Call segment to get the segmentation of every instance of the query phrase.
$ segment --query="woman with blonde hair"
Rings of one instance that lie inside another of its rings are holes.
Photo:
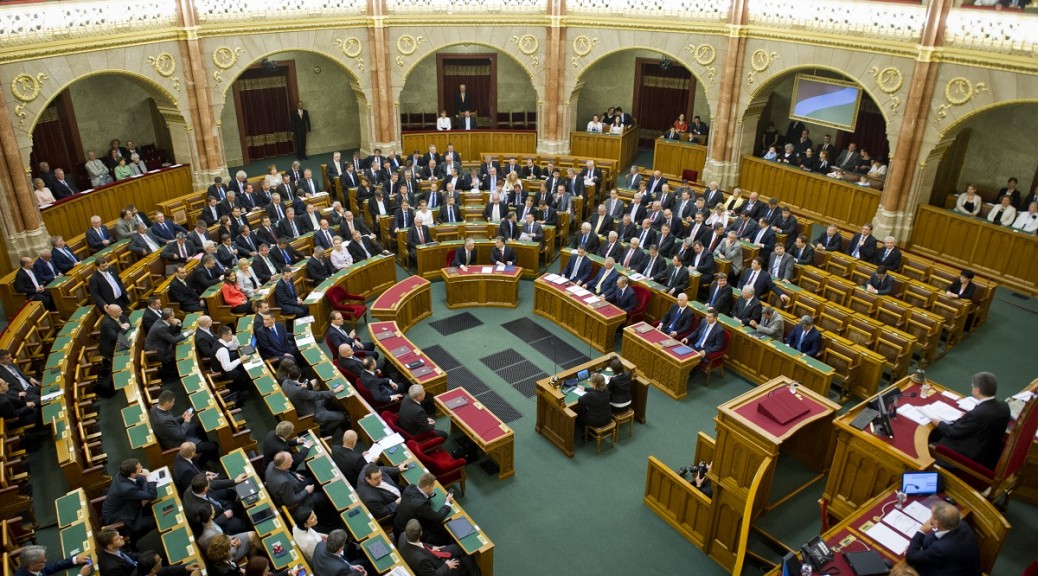
[[[278,169],[277,166],[272,164],[268,166],[268,174],[265,178],[266,181],[272,189],[278,186],[283,183],[283,178]]]
[[[51,191],[45,186],[45,182],[40,178],[33,179],[34,188],[33,193],[39,207],[41,207],[55,203],[56,200]]]

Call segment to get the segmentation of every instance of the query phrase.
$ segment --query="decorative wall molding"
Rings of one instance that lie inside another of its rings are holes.
[[[889,107],[894,115],[898,114],[901,103],[900,97],[896,94],[902,88],[904,79],[903,73],[897,67],[888,67],[881,69],[876,66],[872,66],[868,71],[873,75],[877,87],[883,92],[891,96]]]
[[[103,0],[91,0],[74,2],[44,2],[14,5],[0,9],[0,47],[4,48],[23,45],[172,27],[176,24],[176,12],[177,2],[173,0],[141,0],[134,3],[131,10],[125,4]]]
[[[596,37],[590,37],[583,35],[576,36],[572,43],[572,48],[575,55],[571,59],[571,64],[573,69],[577,69],[579,66],[580,59],[588,55],[600,43],[600,39]]]
[[[334,44],[341,49],[344,56],[355,61],[356,68],[361,72],[365,71],[365,61],[360,56],[363,50],[363,45],[359,39],[351,36],[345,39],[335,39]]]
[[[419,35],[417,37],[406,34],[401,36],[397,39],[396,46],[399,55],[394,60],[398,71],[403,69],[405,61],[404,58],[413,55],[418,49],[418,48],[425,40],[424,36]]]
[[[536,54],[539,47],[539,42],[537,38],[531,34],[527,34],[522,36],[513,35],[511,38],[512,43],[516,44],[518,51],[524,55],[530,57],[530,65],[532,69],[539,70],[540,66],[540,57]]]
[[[747,75],[747,83],[752,85],[756,80],[756,74],[766,71],[775,60],[779,58],[778,52],[769,52],[763,49],[757,49],[751,54],[750,63],[752,69]]]
[[[34,76],[26,73],[18,74],[12,81],[11,88],[12,94],[20,103],[15,106],[15,113],[19,120],[19,125],[24,125],[27,116],[26,109],[27,105],[36,100],[39,96],[42,90],[42,84],[50,78],[47,74],[40,72]]]
[[[149,65],[162,77],[171,79],[171,85],[174,91],[178,93],[181,91],[180,79],[174,76],[176,69],[176,62],[173,56],[167,52],[163,52],[156,56],[148,56],[146,60]]]
[[[696,44],[687,44],[686,49],[691,55],[696,64],[702,67],[706,73],[707,81],[704,85],[704,91],[709,92],[709,86],[717,85],[717,72],[716,67],[712,65],[716,61],[717,55],[716,50],[712,45],[708,44],[694,45]]]
[[[434,13],[459,14],[474,11],[495,13],[546,13],[548,6],[547,0],[387,0],[386,5],[389,14]]]
[[[978,93],[990,91],[984,82],[974,83],[964,77],[960,76],[950,79],[945,85],[943,94],[945,99],[945,103],[938,105],[936,109],[936,113],[934,117],[934,122],[939,125],[947,117],[949,108],[963,105],[971,101]]]
[[[245,49],[238,47],[233,48],[226,46],[220,46],[213,51],[212,56],[212,60],[214,64],[219,70],[214,71],[212,75],[216,84],[220,85],[223,81],[222,72],[227,70],[234,66]]]
[[[731,0],[567,0],[566,7],[567,13],[571,15],[590,14],[606,16],[628,16],[671,19],[717,21],[726,21],[730,10]]]
[[[288,19],[308,19],[320,17],[340,17],[346,14],[365,13],[368,4],[363,0],[280,0],[275,2],[267,0],[194,0],[199,22],[204,23],[246,21],[258,23],[269,22],[275,23]]]
[[[748,5],[749,24],[788,30],[804,30],[830,35],[843,36],[847,35],[917,43],[925,23],[925,5],[917,4],[859,2],[844,0],[752,0]]]

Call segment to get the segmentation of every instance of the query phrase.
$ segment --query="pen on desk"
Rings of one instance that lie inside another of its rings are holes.
[[[870,422],[869,424],[870,430],[872,434],[875,434],[875,427],[873,422]]]

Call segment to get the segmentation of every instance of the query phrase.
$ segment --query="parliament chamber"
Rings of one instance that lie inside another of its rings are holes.
[[[943,575],[953,568],[922,553],[939,537],[968,535],[956,573],[1016,576],[1038,571],[1032,536],[1038,532],[1038,378],[1027,353],[1038,308],[1038,60],[1038,7],[1027,0],[488,0],[460,3],[444,0],[143,0],[127,7],[99,0],[24,0],[0,4],[0,245],[7,257],[0,260],[0,551],[6,576],[89,573],[88,558],[102,576],[160,560],[160,574],[339,575],[602,573],[790,574],[812,561],[815,573],[853,575],[864,553],[893,574]],[[986,416],[998,425],[965,433],[988,441],[957,440],[962,429]],[[933,489],[916,492],[909,479],[925,477]]]

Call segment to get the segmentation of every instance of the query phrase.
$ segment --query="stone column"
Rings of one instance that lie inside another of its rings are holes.
[[[547,45],[546,49],[544,101],[540,107],[538,124],[542,127],[538,147],[538,152],[551,153],[563,153],[569,150],[566,126],[564,119],[569,105],[563,92],[563,80],[566,73],[564,63],[565,54],[566,28],[561,26],[561,19],[565,13],[565,0],[552,0],[549,5],[551,23],[546,32]]]
[[[392,148],[399,151],[399,144],[402,140],[400,131],[398,103],[392,101],[391,55],[388,30],[383,23],[386,11],[385,0],[369,0],[368,10],[373,19],[373,26],[368,29],[368,42],[371,51],[370,68],[373,101],[369,103],[369,117],[373,119],[371,147]]]
[[[912,196],[912,181],[918,160],[919,148],[923,140],[931,102],[940,65],[932,59],[932,49],[943,44],[943,32],[947,16],[955,0],[931,0],[927,8],[926,22],[921,36],[920,49],[910,81],[908,95],[903,112],[902,127],[895,145],[879,207],[874,220],[876,237],[893,235],[902,241],[907,240],[913,214],[907,213],[909,201]]]
[[[16,267],[20,255],[34,255],[36,251],[47,245],[47,233],[41,222],[40,215],[29,182],[28,174],[10,116],[8,111],[5,94],[0,89],[0,109],[5,111],[0,117],[0,148],[2,152],[3,160],[0,164],[0,195],[10,210],[3,210],[0,216],[0,228],[6,239],[5,245],[9,262]],[[28,158],[27,152],[23,157]]]
[[[709,148],[702,181],[718,180],[723,189],[732,187],[737,180],[740,154],[738,144],[741,139],[733,138],[740,127],[739,119],[734,116],[739,101],[746,39],[739,34],[747,19],[746,0],[733,0],[729,17],[729,34],[726,46],[717,106],[711,122],[712,127],[709,139]]]
[[[188,155],[192,160],[194,186],[205,186],[212,182],[213,177],[226,171],[226,161],[224,155],[219,121],[215,117],[208,90],[207,71],[197,35],[198,24],[193,0],[178,0],[178,23],[183,26],[187,33],[185,38],[178,40],[178,48],[184,68],[185,94],[189,117],[182,120],[186,123],[190,143],[194,148],[194,153]],[[174,141],[175,154],[177,137],[172,134],[180,130],[169,124],[169,114],[163,113]]]

